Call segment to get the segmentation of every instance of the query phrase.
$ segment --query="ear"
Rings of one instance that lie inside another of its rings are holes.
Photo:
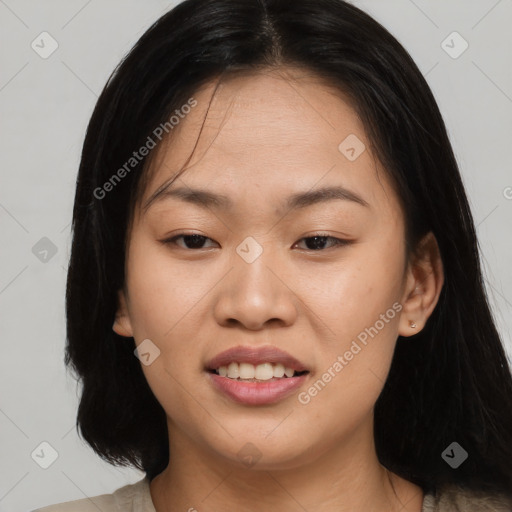
[[[399,325],[399,335],[406,337],[411,336],[422,330],[438,301],[444,282],[444,271],[437,241],[433,233],[429,232],[420,240],[408,266],[405,288],[401,303],[403,307]]]
[[[133,332],[128,312],[127,306],[127,302],[124,290],[118,290],[118,306],[114,323],[112,328],[118,335],[126,337],[133,337]]]

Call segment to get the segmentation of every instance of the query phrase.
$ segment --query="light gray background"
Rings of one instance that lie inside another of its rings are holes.
[[[0,366],[0,511],[26,511],[43,505],[111,492],[121,486],[141,479],[143,472],[115,468],[101,461],[78,437],[74,427],[78,399],[77,386],[65,370],[63,360],[65,336],[64,307],[65,278],[70,245],[70,224],[76,176],[85,129],[97,97],[113,68],[152,22],[177,2],[162,0],[49,0],[42,2],[23,0],[0,0],[0,82],[1,148],[0,227],[1,233],[0,272],[1,349]],[[397,37],[413,56],[430,83],[445,118],[471,202],[481,245],[487,285],[495,315],[509,355],[512,351],[512,274],[509,266],[512,259],[512,187],[511,127],[512,101],[512,0],[413,0],[369,0],[352,2],[374,16]],[[60,46],[48,59],[42,59],[30,46],[43,30],[49,32]],[[30,455],[45,440],[58,452],[58,459],[47,469],[42,469]],[[440,45],[455,30],[469,43],[469,48],[455,60]],[[57,247],[56,255],[43,262],[32,253],[33,246],[45,236]]]

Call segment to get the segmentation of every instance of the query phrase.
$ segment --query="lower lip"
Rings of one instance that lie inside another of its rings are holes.
[[[263,405],[277,403],[293,393],[298,388],[303,384],[309,374],[306,374],[295,377],[278,379],[259,382],[246,382],[219,376],[218,374],[212,373],[208,373],[215,388],[233,400],[238,403],[249,405]]]

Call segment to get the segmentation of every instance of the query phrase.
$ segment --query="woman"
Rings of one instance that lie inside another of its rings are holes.
[[[135,510],[148,512],[242,510],[389,511],[512,510],[512,377],[485,295],[472,216],[441,115],[428,86],[406,51],[382,26],[360,10],[340,0],[187,0],[162,17],[146,32],[114,72],[99,99],[88,128],[78,178],[73,220],[74,236],[68,277],[66,361],[84,384],[77,420],[81,435],[105,461],[143,469],[147,477],[109,495],[38,509],[42,511]]]

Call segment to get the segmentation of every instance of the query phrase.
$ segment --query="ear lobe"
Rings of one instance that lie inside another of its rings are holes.
[[[112,328],[118,335],[126,337],[133,337],[133,332],[129,316],[127,307],[127,303],[125,295],[124,290],[118,290],[118,306],[114,323]]]
[[[436,238],[430,231],[419,243],[408,269],[407,281],[402,302],[403,307],[399,327],[399,334],[405,337],[414,335],[422,329],[436,306],[444,283],[444,272],[440,253]]]

